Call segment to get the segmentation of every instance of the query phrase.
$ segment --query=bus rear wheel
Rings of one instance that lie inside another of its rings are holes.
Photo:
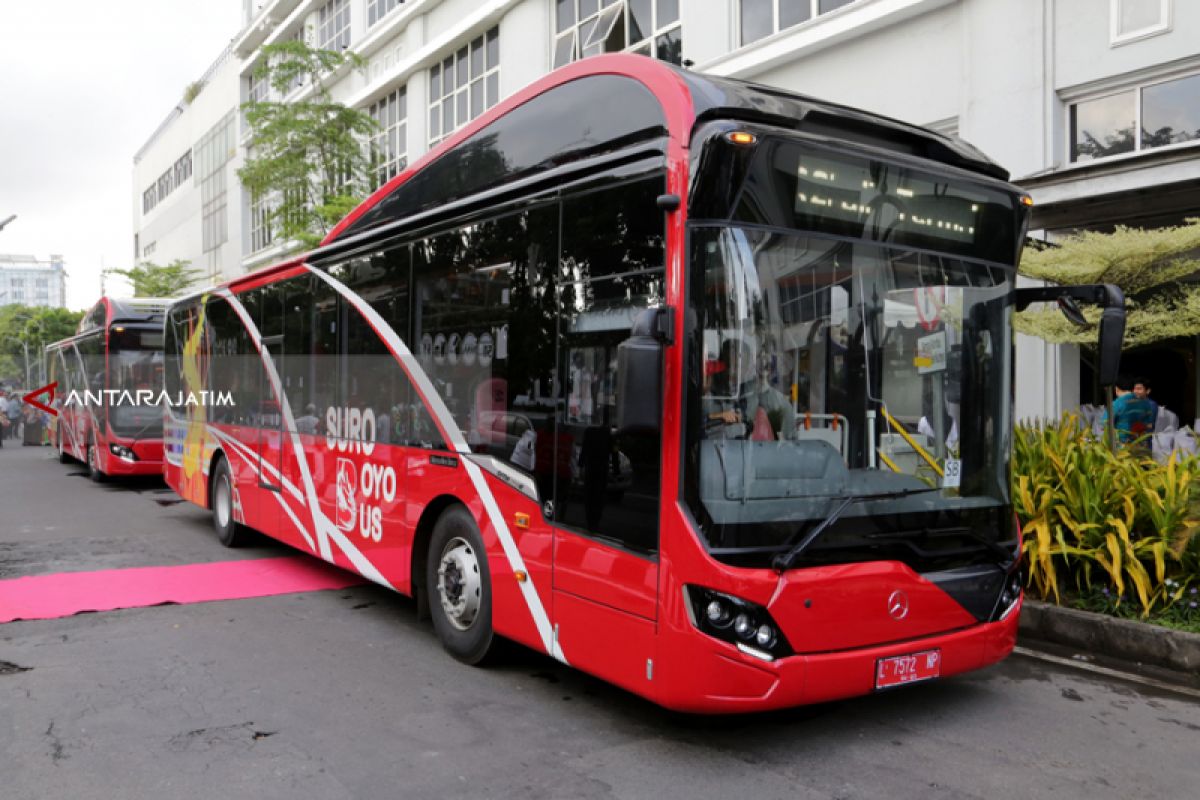
[[[233,548],[243,546],[248,538],[248,531],[234,519],[234,497],[231,470],[227,461],[220,457],[215,464],[210,476],[211,496],[210,504],[213,515],[214,529],[220,542],[226,547]]]
[[[470,513],[463,506],[454,506],[442,513],[434,527],[431,538],[426,573],[426,585],[430,594],[429,602],[435,630],[445,649],[458,660],[468,664],[478,664],[485,660],[494,645],[490,580],[485,550],[476,524]]]

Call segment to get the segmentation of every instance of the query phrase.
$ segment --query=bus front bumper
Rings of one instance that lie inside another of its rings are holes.
[[[108,446],[108,450],[101,466],[105,473],[114,476],[132,476],[161,475],[163,470],[163,446],[161,440],[128,442],[115,439]]]
[[[978,624],[965,629],[883,645],[836,652],[790,656],[771,662],[762,661],[696,632],[672,650],[667,667],[671,679],[656,700],[674,710],[703,713],[737,713],[771,710],[843,699],[892,689],[876,690],[876,674],[880,659],[939,650],[940,668],[937,680],[995,664],[1010,654],[1015,647],[1021,602],[1001,621]]]

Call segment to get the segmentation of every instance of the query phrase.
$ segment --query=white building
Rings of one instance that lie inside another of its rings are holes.
[[[66,308],[65,282],[66,276],[62,255],[51,255],[46,261],[29,255],[0,255],[0,305],[18,304]]]
[[[134,263],[152,262],[163,266],[181,258],[216,282],[237,273],[242,254],[239,203],[242,195],[236,172],[242,160],[237,144],[240,65],[229,47],[225,49],[201,78],[188,89],[191,98],[182,98],[134,158],[132,211],[134,223]]]
[[[541,75],[574,58],[612,50],[630,50],[689,65],[691,69],[766,83],[961,135],[1007,168],[1035,197],[1035,234],[1051,238],[1065,230],[1119,224],[1161,224],[1179,221],[1200,205],[1200,2],[1182,0],[376,0],[245,0],[245,28],[233,41],[229,73],[236,73],[236,100],[223,88],[202,107],[208,89],[164,127],[139,155],[146,165],[135,186],[137,210],[144,206],[144,191],[240,103],[267,90],[253,75],[263,45],[300,37],[314,46],[353,51],[366,60],[365,71],[343,70],[332,82],[334,99],[369,112],[382,126],[373,144],[385,158],[377,182],[382,183],[454,129]],[[189,258],[226,277],[274,261],[286,251],[232,175],[244,155],[247,130],[237,121],[238,150],[224,165],[228,245],[209,251],[200,242],[199,175],[179,197],[158,198],[164,210],[135,211],[139,259]],[[1081,367],[1078,351],[1022,338],[1018,345],[1017,417],[1052,416],[1080,402]],[[1161,398],[1165,380],[1188,375],[1176,405],[1189,420],[1197,400],[1196,343],[1189,340],[1183,370],[1164,368],[1157,393]],[[171,130],[191,115],[186,136]],[[288,97],[302,98],[309,89],[298,85]]]

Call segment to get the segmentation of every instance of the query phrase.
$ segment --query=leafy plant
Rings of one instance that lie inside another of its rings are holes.
[[[246,163],[237,173],[253,198],[266,198],[270,225],[283,240],[311,248],[360,201],[371,182],[371,163],[361,141],[379,128],[370,115],[332,100],[325,82],[346,65],[359,69],[365,64],[356,54],[311,48],[300,40],[264,45],[256,77],[267,81],[278,98],[284,98],[303,85],[302,97],[288,101],[261,99],[243,104],[251,134]]]
[[[125,278],[132,284],[134,297],[157,297],[168,298],[176,296],[195,283],[202,274],[200,270],[191,268],[189,260],[177,259],[164,266],[149,262],[143,262],[129,269],[109,269],[108,273],[119,275]]]
[[[1164,465],[1144,456],[1138,447],[1123,447],[1114,452],[1093,437],[1070,414],[1055,424],[1019,426],[1015,433],[1013,461],[1014,504],[1025,533],[1023,551],[1027,566],[1029,587],[1043,597],[1061,603],[1064,588],[1083,594],[1110,590],[1116,603],[1136,601],[1143,614],[1181,601],[1184,596],[1171,587],[1200,582],[1200,511],[1197,484],[1200,459],[1174,456]]]
[[[1200,287],[1195,280],[1200,271],[1200,218],[1188,218],[1182,225],[1143,230],[1119,226],[1111,233],[1087,231],[1068,237],[1052,247],[1026,247],[1019,267],[1022,274],[1061,285],[1100,283],[1111,283],[1120,287],[1127,296],[1127,322],[1124,341],[1126,347],[1135,347],[1182,336],[1194,336],[1200,333]],[[1056,343],[1072,343],[1091,347],[1095,340],[1095,328],[1080,328],[1069,322],[1056,310],[1030,310],[1017,314],[1014,319],[1016,330]],[[1101,310],[1091,307],[1083,312],[1092,323],[1098,322]]]

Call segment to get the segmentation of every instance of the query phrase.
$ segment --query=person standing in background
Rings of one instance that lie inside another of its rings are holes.
[[[1139,399],[1149,403],[1156,419],[1157,418],[1159,407],[1158,403],[1154,400],[1150,398],[1151,386],[1149,379],[1143,376],[1135,377],[1132,392]]]
[[[1121,442],[1128,443],[1153,432],[1158,407],[1153,401],[1139,397],[1134,390],[1135,381],[1127,376],[1118,376],[1115,386],[1116,398],[1112,403],[1113,425]],[[1101,419],[1107,421],[1106,416]]]

